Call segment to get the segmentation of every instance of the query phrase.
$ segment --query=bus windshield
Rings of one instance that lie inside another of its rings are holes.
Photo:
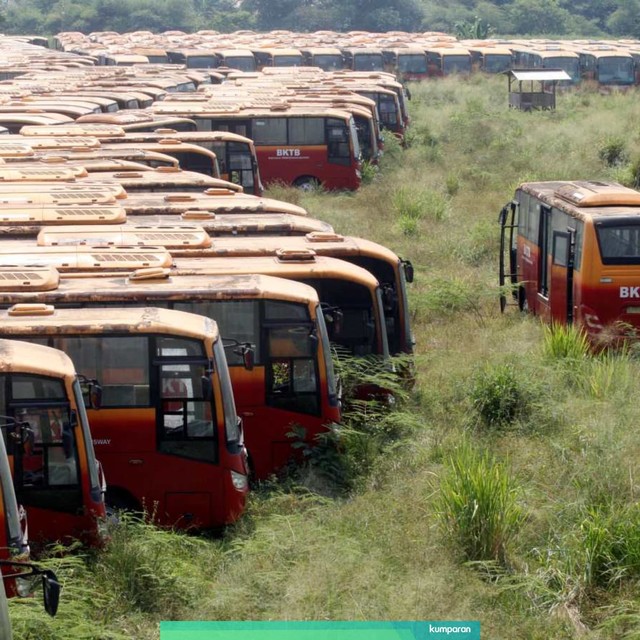
[[[224,63],[227,67],[235,69],[242,71],[251,72],[256,70],[256,65],[254,57],[242,56],[230,56],[224,58]]]
[[[570,76],[572,81],[575,81],[579,79],[579,62],[577,58],[569,58],[561,56],[548,58],[546,61],[546,66],[552,68],[556,68],[564,70]]]
[[[600,83],[621,84],[632,84],[634,81],[633,58],[619,58],[611,57],[600,59],[598,65],[598,79]]]
[[[601,256],[603,264],[640,264],[640,224],[631,222],[607,222],[595,223]]]
[[[313,65],[321,68],[326,71],[330,71],[342,69],[343,65],[343,59],[341,54],[318,54],[313,56]]]
[[[443,73],[448,74],[458,72],[468,72],[471,68],[471,63],[469,55],[445,55],[442,62],[443,68]]]
[[[485,54],[483,70],[484,70],[490,73],[499,73],[509,69],[511,64],[511,56],[504,54]]]
[[[382,71],[384,67],[382,54],[354,54],[353,69],[357,71]]]
[[[425,55],[415,54],[398,54],[397,61],[397,67],[400,72],[413,73],[427,73],[427,63]]]
[[[8,441],[8,451],[16,456],[16,487],[20,500],[27,506],[31,504],[63,510],[76,510],[81,504],[81,494],[77,494],[77,500],[70,499],[65,490],[74,489],[79,490],[79,477],[77,448],[70,409],[63,380],[27,374],[14,374],[0,377],[0,405],[5,408],[0,413],[14,416],[17,422],[27,426],[28,434],[23,447],[12,446],[12,440]]]

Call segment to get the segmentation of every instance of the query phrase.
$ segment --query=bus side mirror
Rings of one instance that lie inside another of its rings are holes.
[[[412,283],[414,280],[414,268],[410,260],[402,260],[402,264],[404,271],[405,279],[407,283]]]
[[[53,571],[45,570],[42,576],[42,581],[44,605],[45,611],[51,616],[55,616],[58,609],[60,596],[61,586],[57,579],[57,577]]]
[[[331,306],[324,306],[322,309],[323,314],[327,327],[331,329],[333,335],[341,333],[342,329],[344,314],[340,308]]]
[[[213,394],[211,378],[207,375],[201,377],[202,394],[203,398],[207,401],[211,401]]]
[[[86,405],[92,409],[100,409],[102,405],[102,388],[96,379],[90,379],[83,375],[79,374],[78,379],[80,383],[82,394]]]
[[[253,370],[255,362],[255,353],[253,347],[248,343],[240,346],[235,352],[242,356],[244,368],[249,371]]]
[[[90,407],[97,410],[101,408],[102,404],[102,387],[95,381],[91,381],[89,389],[89,399]]]

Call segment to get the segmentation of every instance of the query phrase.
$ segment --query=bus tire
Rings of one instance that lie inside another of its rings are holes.
[[[312,176],[301,176],[294,181],[294,185],[298,188],[304,191],[311,191],[318,188],[321,185],[318,179]]]
[[[112,517],[118,511],[127,511],[137,513],[143,512],[141,506],[138,502],[130,493],[123,489],[116,487],[108,487],[105,496],[105,503],[109,517]]]
[[[526,291],[524,287],[520,286],[518,289],[517,297],[518,299],[518,304],[520,311],[524,312],[528,312],[528,303],[526,297]]]

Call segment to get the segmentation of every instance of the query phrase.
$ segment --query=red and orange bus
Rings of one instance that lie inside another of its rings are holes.
[[[85,309],[65,309],[43,304],[17,304],[2,313],[0,335],[16,339],[34,341],[62,350],[71,357],[80,375],[100,381],[102,392],[101,409],[89,411],[93,437],[109,482],[105,501],[112,506],[147,510],[159,524],[184,528],[216,528],[234,522],[243,512],[248,489],[247,471],[241,423],[237,417],[224,349],[215,321],[197,315],[167,309],[104,307]]]
[[[606,341],[627,333],[636,333],[640,326],[640,193],[615,183],[592,181],[521,183],[512,199],[500,213],[502,250],[500,265],[500,283],[512,286],[514,298],[521,310],[527,310],[549,322],[580,325],[595,341]],[[501,298],[502,309],[506,304],[506,295]]]
[[[196,313],[216,320],[227,349],[227,358],[238,412],[244,423],[244,434],[253,472],[259,480],[277,471],[299,452],[288,435],[295,424],[304,427],[306,444],[313,446],[317,434],[325,430],[326,425],[340,420],[340,406],[323,311],[315,291],[305,284],[259,275],[235,275],[229,267],[218,276],[208,275],[179,276],[162,270],[142,273],[141,278],[114,274],[109,277],[65,277],[55,289],[46,292],[30,293],[26,291],[8,295],[0,294],[0,306],[6,307],[17,302],[43,302],[60,307],[84,308],[99,306],[152,306]],[[245,345],[251,345],[254,353],[253,368],[247,369],[243,349]],[[101,458],[110,444],[100,437],[96,442]],[[132,402],[131,409],[135,407],[135,393]]]
[[[227,131],[251,138],[254,142],[261,176],[265,184],[280,182],[306,188],[322,185],[325,189],[358,189],[361,181],[360,151],[356,126],[353,116],[347,111],[326,107],[282,104],[281,107],[268,109],[216,108],[215,103],[199,102],[187,103],[170,102],[156,104],[151,108],[158,113],[183,115],[196,121],[199,131]]]
[[[4,357],[0,371],[0,413],[7,424],[2,430],[13,471],[14,486],[18,500],[27,510],[29,517],[29,539],[37,544],[46,541],[80,539],[93,545],[102,543],[105,508],[103,496],[104,485],[95,456],[81,386],[71,359],[62,352],[39,345],[15,345],[10,341],[2,341]],[[22,282],[31,280],[37,289],[53,284],[51,269],[34,269],[20,271],[14,268],[0,274],[3,280],[7,277],[15,283],[17,273],[21,273]],[[2,281],[3,295],[11,296],[9,285]],[[21,535],[15,530],[12,537]]]

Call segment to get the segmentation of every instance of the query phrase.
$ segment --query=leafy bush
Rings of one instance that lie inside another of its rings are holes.
[[[603,163],[610,167],[620,166],[628,162],[629,158],[626,148],[626,143],[623,138],[616,136],[608,136],[602,143],[598,151],[598,157]]]
[[[500,428],[508,426],[524,416],[528,412],[531,402],[529,389],[522,381],[523,374],[517,371],[514,365],[509,363],[497,365],[487,365],[477,373],[473,380],[470,396],[479,421],[484,427]]]

